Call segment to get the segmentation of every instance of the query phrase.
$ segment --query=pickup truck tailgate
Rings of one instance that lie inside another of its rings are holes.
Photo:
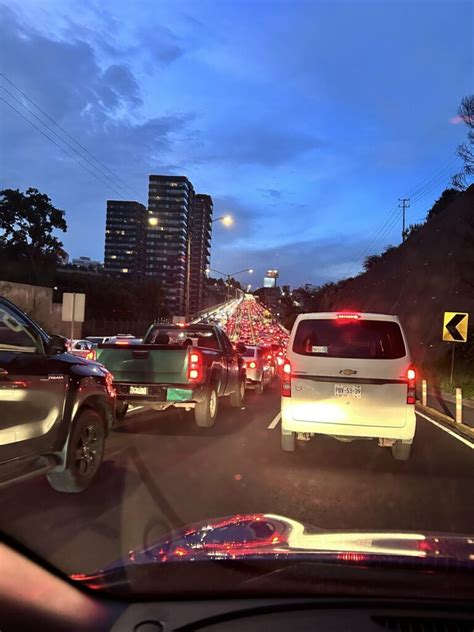
[[[188,351],[184,348],[150,344],[142,345],[129,345],[106,344],[98,346],[96,359],[112,372],[115,382],[137,383],[176,384],[182,384],[187,382]]]

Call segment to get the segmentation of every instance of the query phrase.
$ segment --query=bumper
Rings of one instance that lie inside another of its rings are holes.
[[[141,386],[146,386],[154,390],[150,393],[145,395],[141,394],[132,394],[125,392],[133,384],[127,383],[128,384],[114,383],[117,393],[117,401],[124,402],[134,405],[161,407],[166,408],[170,406],[179,406],[184,404],[188,407],[194,407],[195,404],[204,401],[206,394],[206,385],[192,386],[185,384],[162,384],[138,385]]]
[[[416,418],[414,406],[407,405],[405,409],[401,409],[401,415],[405,415],[405,421],[404,425],[397,427],[378,425],[361,425],[336,423],[316,421],[301,421],[293,418],[291,412],[291,398],[282,398],[281,411],[282,416],[281,421],[282,434],[289,434],[292,432],[322,434],[332,436],[356,437],[361,438],[383,438],[401,440],[408,442],[412,441],[414,437],[416,428]],[[383,409],[380,413],[380,419],[383,419]]]
[[[254,385],[259,384],[263,377],[263,373],[261,370],[253,369],[249,369],[247,366],[246,373],[246,385],[249,387],[256,386]]]

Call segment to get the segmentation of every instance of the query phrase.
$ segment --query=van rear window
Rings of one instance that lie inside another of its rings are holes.
[[[352,321],[329,319],[302,320],[298,325],[293,344],[293,351],[298,354],[310,356],[341,358],[374,359],[393,359],[402,358],[407,354],[399,324],[391,321],[365,320]]]

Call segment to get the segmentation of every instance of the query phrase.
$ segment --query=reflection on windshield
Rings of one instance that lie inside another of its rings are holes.
[[[474,233],[474,99],[472,84],[473,5],[466,3],[456,12],[449,2],[360,3],[244,0],[211,5],[143,1],[136,8],[117,2],[106,11],[86,0],[80,17],[69,4],[26,1],[1,8],[0,141],[5,150],[0,179],[0,530],[72,577],[91,576],[124,566],[138,573],[141,562],[192,562],[259,557],[276,561],[323,554],[340,566],[376,559],[382,570],[401,555],[423,563],[436,558],[466,562],[474,523],[474,504],[469,501],[474,455]]]

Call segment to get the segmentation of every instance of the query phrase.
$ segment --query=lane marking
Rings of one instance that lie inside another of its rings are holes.
[[[464,444],[469,448],[474,449],[474,443],[472,443],[466,439],[440,423],[434,420],[422,413],[417,411],[416,414],[422,417],[430,422],[459,441]]]
[[[280,411],[272,421],[268,427],[268,429],[270,429],[272,430],[276,428],[281,419],[281,413]]]

